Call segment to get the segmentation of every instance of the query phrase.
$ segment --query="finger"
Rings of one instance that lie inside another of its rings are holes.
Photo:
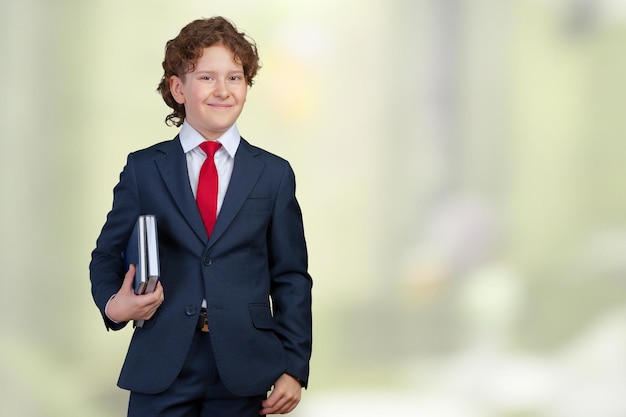
[[[275,386],[268,398],[263,401],[262,405],[264,409],[272,410],[277,409],[284,400],[284,394]]]
[[[154,291],[159,298],[162,298],[164,292],[163,287],[160,281],[156,283],[158,284],[157,285],[155,291]]]
[[[262,407],[265,409],[269,409],[274,407],[277,400],[274,390],[269,396],[268,398],[263,401],[262,402]]]
[[[281,397],[273,403],[264,402],[263,405],[264,408],[262,410],[263,414],[280,414],[285,412],[288,408],[287,400],[285,397]]]
[[[159,282],[159,284],[157,287],[154,291],[154,292],[142,295],[147,302],[147,304],[152,305],[159,306],[164,300],[164,292],[162,287]]]
[[[144,306],[141,311],[141,314],[142,318],[146,320],[151,318],[156,312],[157,311],[160,304],[153,303]]]
[[[286,399],[286,400],[276,407],[275,406],[276,411],[274,412],[281,414],[289,413],[290,412],[294,409],[298,403],[298,401],[294,399]]]
[[[260,412],[260,414],[264,415],[275,414],[285,414],[289,413],[295,409],[297,404],[286,404],[281,407],[265,408],[263,408]]]
[[[143,315],[142,319],[144,320],[148,320],[152,318],[154,315],[156,311],[156,309],[152,309],[147,312],[147,313]]]

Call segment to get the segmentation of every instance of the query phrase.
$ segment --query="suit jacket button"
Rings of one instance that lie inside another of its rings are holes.
[[[209,257],[207,256],[203,258],[203,264],[206,266],[210,266],[212,263],[212,259]]]
[[[186,314],[189,316],[193,316],[195,315],[197,311],[197,307],[193,305],[189,305],[187,306],[186,307]]]

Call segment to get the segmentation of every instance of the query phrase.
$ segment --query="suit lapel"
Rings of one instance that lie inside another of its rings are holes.
[[[247,142],[242,138],[235,157],[233,171],[229,185],[212,234],[208,244],[211,245],[219,239],[232,221],[252,190],[263,170],[264,164],[254,157],[258,152]]]
[[[198,237],[206,244],[207,240],[207,236],[190,186],[186,160],[185,155],[180,144],[178,135],[175,140],[166,143],[168,146],[162,148],[163,154],[156,158],[155,162],[162,177],[172,197],[186,221],[187,221]]]

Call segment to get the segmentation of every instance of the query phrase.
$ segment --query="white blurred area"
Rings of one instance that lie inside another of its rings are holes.
[[[87,269],[92,248],[111,204],[112,190],[129,152],[175,136],[177,130],[163,125],[167,109],[156,92],[165,42],[192,19],[220,14],[227,16],[257,41],[263,64],[240,121],[240,132],[249,140],[288,159],[295,168],[307,235],[314,286],[315,341],[310,385],[294,417],[397,416],[460,417],[622,417],[626,415],[626,169],[626,3],[619,0],[391,0],[291,2],[282,0],[180,1],[0,0],[0,72],[3,88],[0,135],[0,286],[0,416],[125,416],[127,393],[114,387],[132,330],[107,333],[91,300]]]

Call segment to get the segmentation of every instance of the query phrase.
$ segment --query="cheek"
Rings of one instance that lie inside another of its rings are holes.
[[[246,89],[241,92],[240,92],[239,96],[239,100],[242,104],[246,102],[247,98],[247,89]]]
[[[197,105],[200,105],[205,102],[208,96],[204,90],[200,88],[197,88],[196,90],[190,91],[188,96],[188,101],[190,101]],[[191,98],[190,100],[189,98],[190,96]]]

